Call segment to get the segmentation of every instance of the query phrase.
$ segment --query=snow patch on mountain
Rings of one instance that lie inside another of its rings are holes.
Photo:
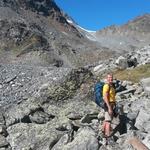
[[[68,19],[67,20],[68,23],[73,24],[73,21]]]
[[[85,29],[73,22],[72,20],[68,19],[67,18],[67,22],[74,25],[78,30],[79,32],[85,36],[90,40],[95,41],[97,41],[96,35],[96,31],[93,31]]]

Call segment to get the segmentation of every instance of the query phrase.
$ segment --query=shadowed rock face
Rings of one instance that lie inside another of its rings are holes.
[[[16,7],[18,10],[20,6],[20,8],[29,9],[33,11],[43,12],[43,14],[47,16],[48,15],[52,13],[52,12],[54,13],[55,11],[60,13],[60,9],[57,6],[53,0],[2,0],[0,4],[0,6],[10,7],[14,9],[14,11]]]
[[[76,59],[78,60],[73,50],[76,52],[76,46],[79,40],[81,40],[79,43],[83,45],[84,39],[83,37],[74,26],[69,24],[61,11],[54,1],[46,0],[40,1],[27,0],[29,1],[23,0],[4,0],[0,2],[0,10],[0,44],[1,58],[6,58],[0,61],[3,62],[11,62],[15,60],[15,62],[23,62],[23,58],[27,62],[28,59],[32,65],[34,60],[34,64],[43,65],[47,65],[51,64],[55,66],[60,67],[63,65],[71,66],[76,64]],[[36,62],[36,59],[39,60],[40,64]],[[66,45],[65,48],[62,48],[62,45]],[[28,53],[31,57],[29,59]],[[70,44],[65,44],[68,42]]]
[[[54,1],[42,0],[44,1],[39,1],[27,0],[29,1],[21,0],[2,0],[0,3],[0,46],[1,56],[0,61],[4,63],[13,63],[11,62],[20,63],[26,63],[42,65],[53,65],[58,67],[65,66],[69,66],[69,67],[82,65],[87,64],[90,60],[95,61],[95,59],[91,59],[90,56],[94,53],[93,49],[97,49],[93,43],[84,37],[73,25],[68,23],[66,18],[64,14],[55,3]],[[101,49],[99,45],[98,49]],[[90,55],[89,57],[85,56]]]
[[[60,9],[53,0],[2,0],[2,2],[0,2],[0,6],[3,7],[9,7],[15,11],[18,12],[22,9],[29,10],[30,10],[36,13],[44,16],[48,16],[57,21],[61,23],[66,24],[69,26],[68,22],[67,22],[65,17]],[[74,29],[75,31],[75,28]]]

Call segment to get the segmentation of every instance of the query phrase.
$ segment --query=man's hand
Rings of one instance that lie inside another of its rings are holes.
[[[112,108],[110,107],[108,107],[108,112],[112,117],[113,113]]]

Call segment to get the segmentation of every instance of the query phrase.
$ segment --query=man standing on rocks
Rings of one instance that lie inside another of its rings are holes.
[[[107,77],[107,81],[103,87],[103,98],[105,103],[104,105],[105,115],[105,119],[103,123],[103,129],[102,129],[104,133],[104,136],[107,138],[111,136],[111,123],[115,114],[113,113],[115,113],[116,103],[115,94],[116,96],[115,92],[115,88],[113,86],[113,76],[112,74],[108,74]]]

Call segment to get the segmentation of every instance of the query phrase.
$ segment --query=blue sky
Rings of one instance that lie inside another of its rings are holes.
[[[142,15],[146,13],[150,13],[150,0],[55,0],[56,4],[65,12],[70,16],[82,27],[89,30],[99,30],[105,27],[112,25],[121,25],[126,23],[130,20],[140,15]]]

